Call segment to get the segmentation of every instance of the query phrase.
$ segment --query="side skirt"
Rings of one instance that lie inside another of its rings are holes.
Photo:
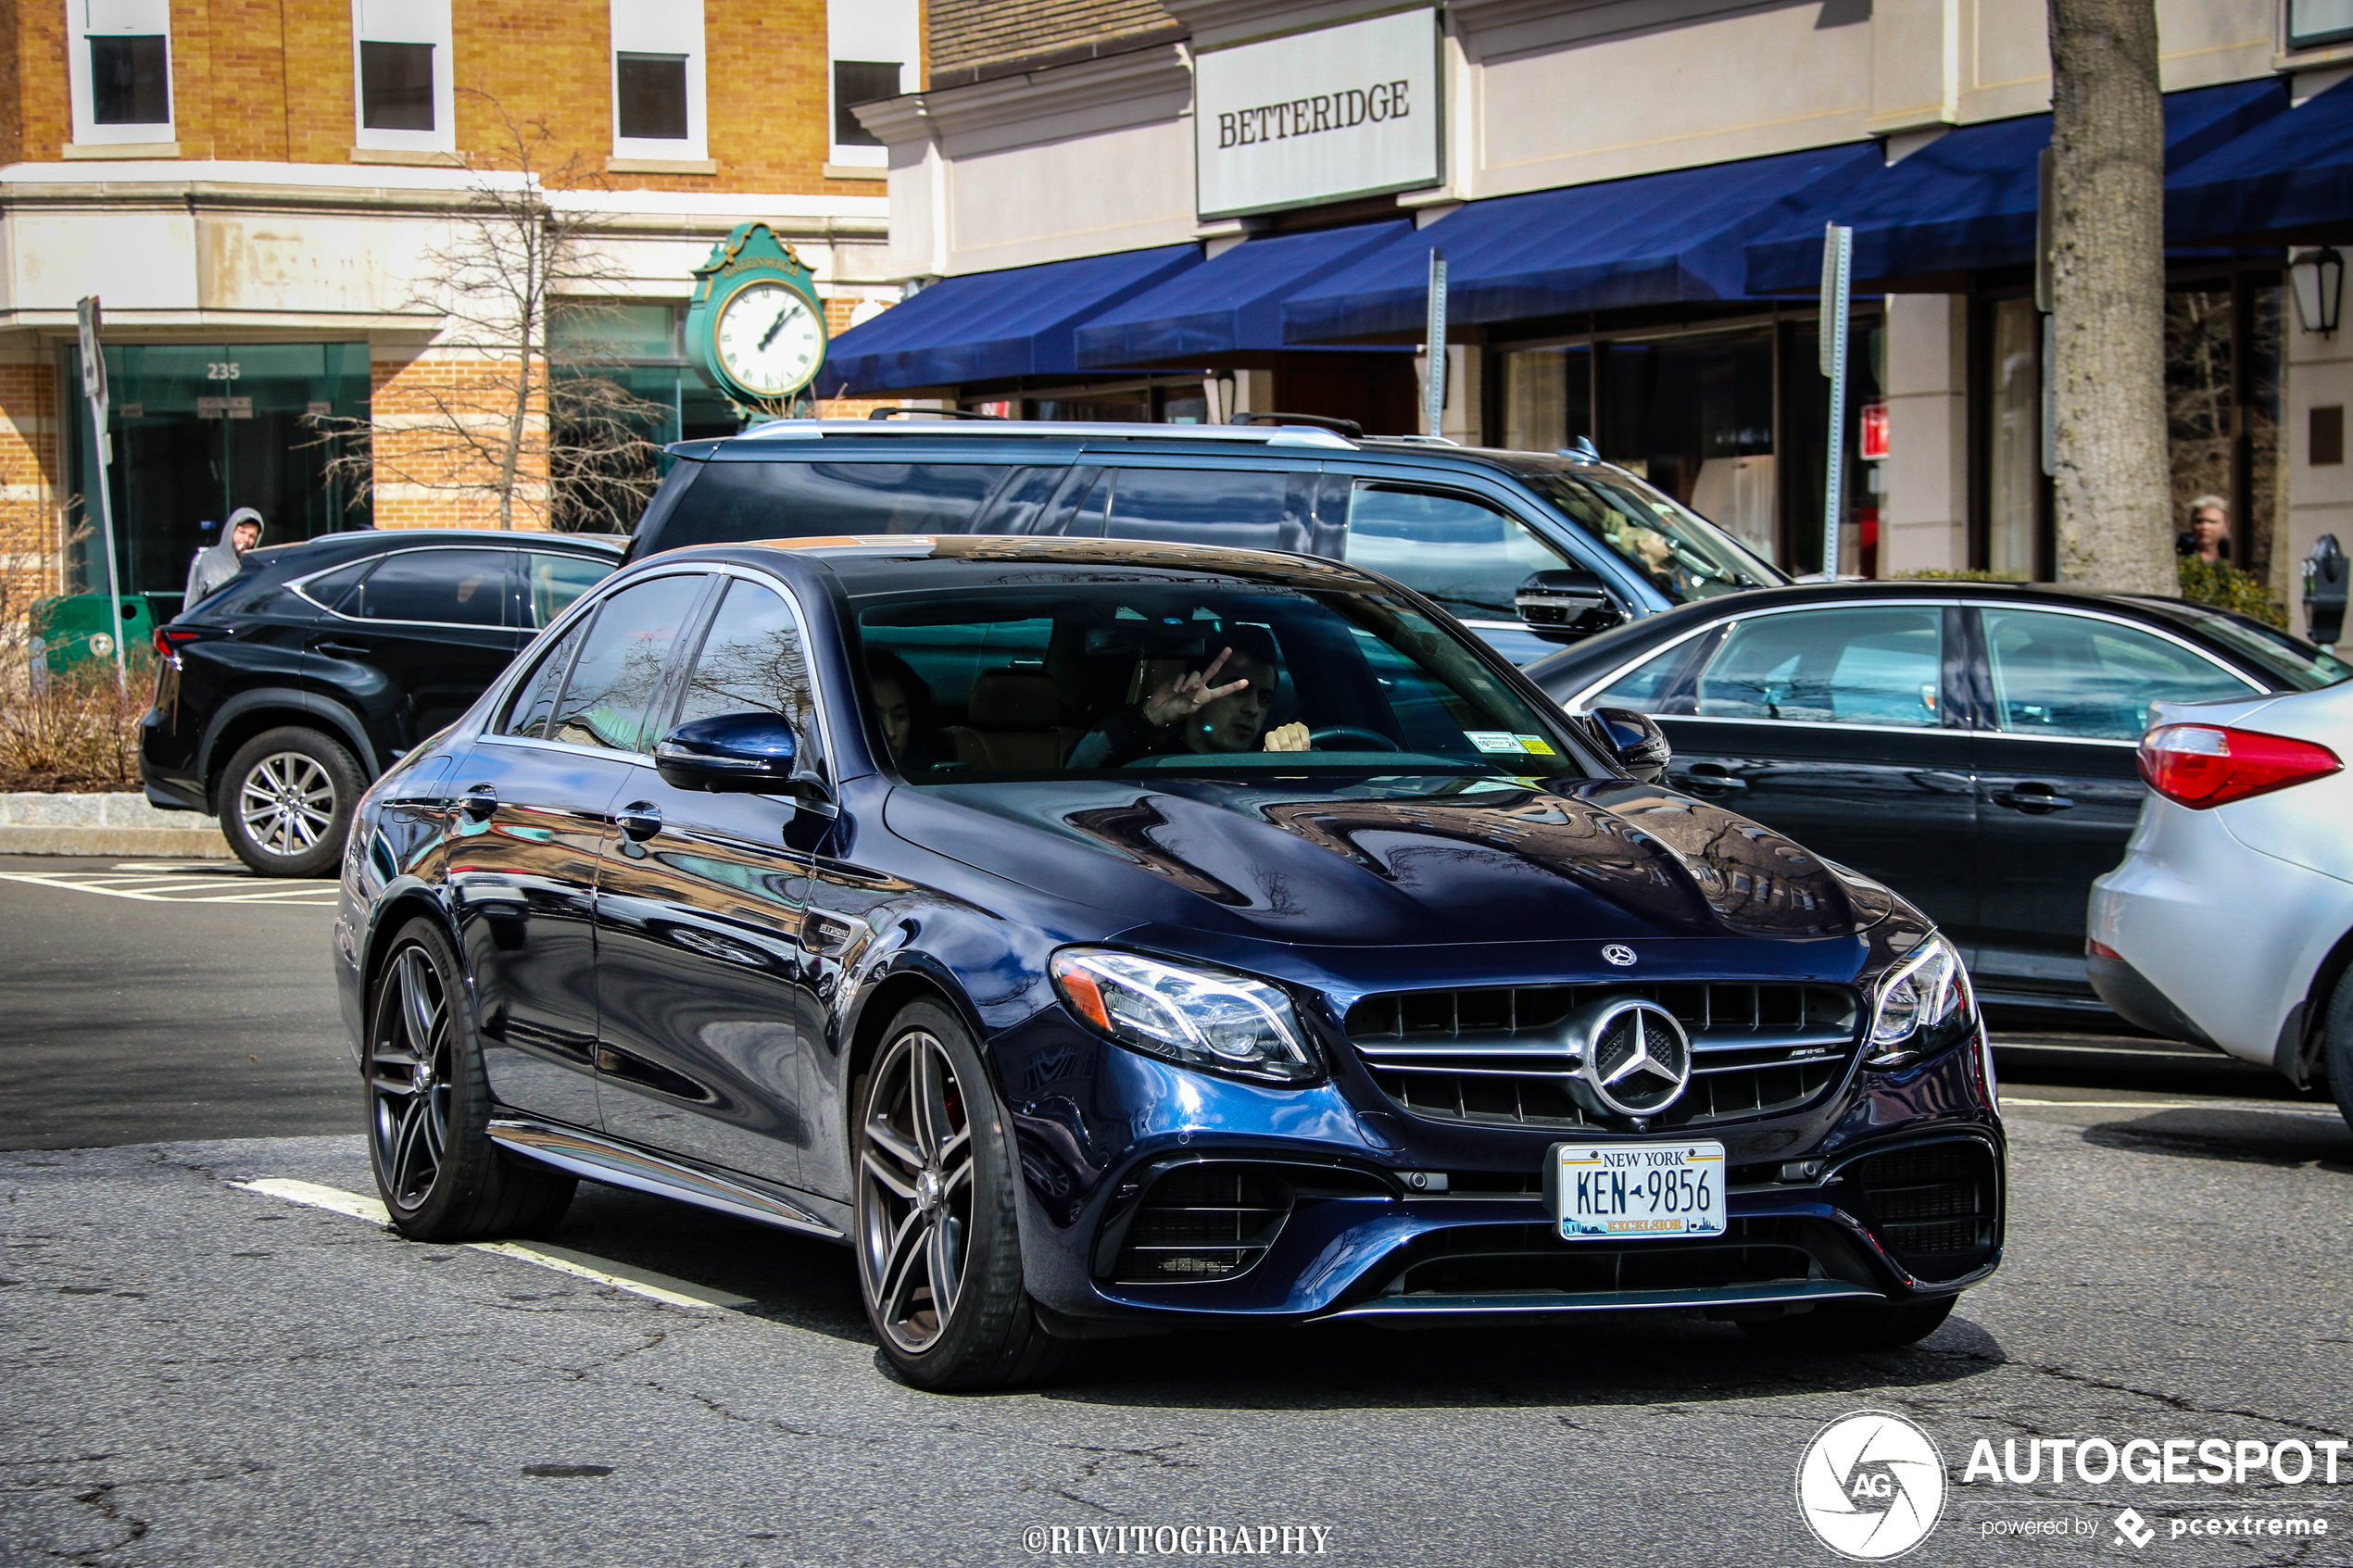
[[[725,1175],[575,1129],[514,1118],[494,1118],[487,1128],[492,1140],[517,1155],[583,1177],[672,1198],[749,1220],[838,1241],[846,1239],[844,1230],[779,1189],[736,1175]]]

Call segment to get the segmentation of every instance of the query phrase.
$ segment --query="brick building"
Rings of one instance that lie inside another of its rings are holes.
[[[358,501],[319,424],[372,424],[381,466],[403,427],[510,378],[514,356],[453,320],[434,257],[463,238],[469,204],[484,183],[512,182],[519,126],[550,201],[581,225],[608,373],[662,417],[657,437],[732,431],[735,412],[687,367],[679,334],[693,269],[736,223],[764,219],[812,267],[836,331],[865,299],[884,300],[885,150],[846,106],[921,85],[920,0],[35,0],[0,7],[0,555],[13,597],[103,586],[105,571],[82,526],[96,449],[73,350],[75,300],[104,300],[119,551],[125,591],[177,591],[191,554],[233,507],[258,506],[278,542],[351,526],[495,522],[494,501],[409,470]],[[534,399],[527,465],[537,471],[518,517],[545,519],[546,403]]]

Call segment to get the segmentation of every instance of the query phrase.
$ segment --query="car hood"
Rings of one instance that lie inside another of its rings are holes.
[[[1393,779],[1338,784],[1094,780],[894,788],[885,821],[897,836],[1028,888],[1147,922],[1299,944],[1335,945],[1658,937],[1817,937],[1851,935],[1874,925],[1896,906],[1888,892],[1739,815],[1654,785],[1611,779],[1555,788],[1524,781]]]

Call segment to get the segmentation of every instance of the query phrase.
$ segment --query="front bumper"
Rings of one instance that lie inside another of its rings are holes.
[[[1846,1083],[1798,1114],[1690,1132],[1726,1145],[1728,1233],[1718,1239],[1564,1242],[1541,1195],[1541,1168],[1554,1142],[1596,1140],[1590,1131],[1442,1123],[1358,1105],[1375,1094],[1335,1082],[1288,1091],[1211,1078],[1099,1044],[1049,1016],[994,1042],[1020,1144],[1025,1180],[1024,1261],[1030,1294],[1062,1318],[1101,1324],[1298,1322],[1343,1317],[1403,1323],[1461,1317],[1527,1319],[1597,1311],[1696,1309],[1736,1317],[1770,1316],[1828,1301],[1908,1299],[1949,1295],[1993,1272],[2004,1241],[2006,1145],[1974,1038],[1897,1073],[1856,1069]],[[1981,1198],[1966,1246],[1924,1255],[1902,1241],[1929,1234],[1881,1212],[1895,1201],[1869,1160],[1909,1150],[1969,1160]],[[1140,1226],[1161,1241],[1199,1234],[1201,1277],[1164,1282],[1136,1264]],[[1175,1181],[1207,1201],[1173,1214],[1152,1196]],[[1022,1093],[1051,1073],[1092,1080],[1068,1093]],[[1254,1247],[1222,1227],[1239,1210]]]

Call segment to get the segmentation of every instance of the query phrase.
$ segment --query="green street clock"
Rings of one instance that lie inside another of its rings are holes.
[[[699,373],[741,406],[774,406],[795,395],[815,380],[825,358],[827,341],[823,307],[816,297],[812,273],[787,245],[778,241],[764,221],[738,225],[695,272],[698,282],[685,323],[686,350]]]

